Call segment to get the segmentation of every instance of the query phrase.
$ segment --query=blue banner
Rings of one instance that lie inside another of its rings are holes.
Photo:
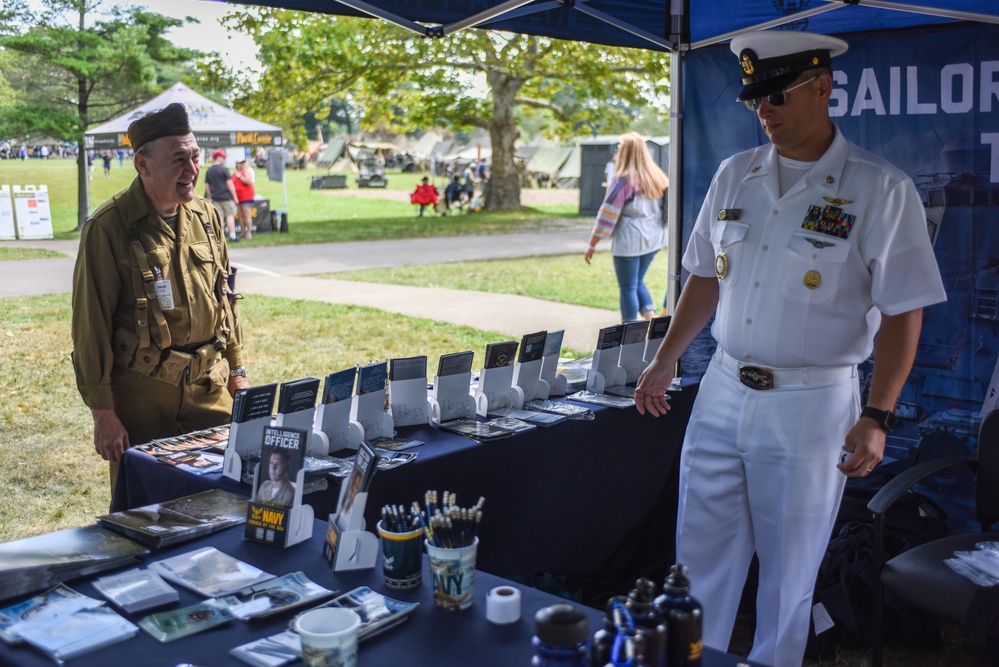
[[[923,199],[935,253],[948,294],[948,302],[926,309],[916,361],[895,410],[901,424],[889,437],[886,458],[930,457],[977,453],[977,432],[982,413],[996,408],[999,383],[999,121],[999,32],[994,26],[963,25],[847,35],[850,51],[833,60],[835,90],[830,103],[830,116],[848,139],[896,164],[911,176]],[[755,114],[736,101],[741,70],[727,45],[694,52],[686,59],[684,74],[684,136],[683,241],[686,246],[703,197],[719,162],[732,154],[768,142]],[[685,364],[684,375],[696,374],[704,359],[703,350],[696,362]],[[871,361],[861,367],[862,388],[869,389]]]

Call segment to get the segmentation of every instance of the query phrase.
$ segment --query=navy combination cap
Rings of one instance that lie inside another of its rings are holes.
[[[784,31],[759,31],[738,36],[731,41],[730,50],[738,56],[743,75],[741,82],[743,86],[737,100],[753,100],[782,90],[788,86],[804,71],[812,68],[830,66],[831,58],[846,52],[848,46],[845,41],[831,36],[811,33]]]
[[[127,131],[133,150],[137,150],[143,145],[161,137],[184,135],[192,132],[189,122],[187,110],[183,104],[175,102],[158,111],[146,115],[132,122],[128,127]]]

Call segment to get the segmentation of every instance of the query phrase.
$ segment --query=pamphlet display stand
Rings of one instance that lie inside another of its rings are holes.
[[[334,572],[338,572],[374,568],[379,548],[378,536],[364,530],[364,511],[368,493],[359,491],[354,498],[352,510],[347,514],[347,525],[343,525],[341,515],[329,515],[327,542],[335,545],[331,566]],[[350,492],[345,483],[341,489],[341,506],[345,494]]]
[[[484,418],[491,412],[497,412],[506,408],[523,408],[524,392],[521,387],[512,384],[513,379],[514,365],[509,365],[481,370],[478,388],[475,394],[476,413]]]
[[[380,390],[352,396],[350,417],[353,423],[357,424],[360,429],[360,440],[371,440],[383,437],[391,437],[394,432],[394,424],[392,415],[384,410],[386,390]]]
[[[623,386],[626,382],[626,372],[619,364],[621,345],[626,324],[618,324],[600,330],[591,366],[587,373],[586,386],[587,391],[597,394],[604,394],[609,387]]]
[[[248,420],[241,423],[231,422],[228,441],[224,456],[223,476],[239,481],[242,479],[242,461],[249,455],[259,451],[264,434],[264,429],[271,426],[272,417],[268,415]]]
[[[314,523],[314,508],[310,505],[302,505],[302,492],[305,482],[305,471],[304,467],[296,474],[294,505],[289,508],[274,508],[271,512],[284,512],[283,524],[285,528],[285,534],[284,543],[279,545],[286,548],[312,538]],[[263,464],[256,465],[253,488],[259,489],[259,478]],[[267,544],[272,542],[265,538],[249,537],[251,531],[248,525],[247,535],[249,539]],[[267,506],[261,506],[262,514],[267,512]]]
[[[401,380],[389,380],[389,391],[390,407],[394,426],[404,426],[430,423],[431,408],[427,394],[426,377]]]
[[[318,427],[316,435],[321,436],[321,440],[325,443],[325,452],[318,454],[310,449],[310,456],[324,456],[332,452],[344,449],[357,449],[363,437],[363,429],[357,422],[351,421],[350,417],[352,405],[351,401],[339,401],[334,403],[320,404],[316,409],[316,423]]]
[[[648,334],[648,339],[645,345],[644,360],[647,365],[651,364],[659,350],[668,330],[672,318],[668,315],[652,319]]]
[[[522,402],[537,399],[547,399],[550,395],[550,383],[540,378],[544,360],[541,358],[536,360],[515,363],[513,374],[512,384],[521,388],[523,395]]]
[[[646,338],[649,328],[649,322],[644,320],[627,323],[625,326],[618,364],[625,371],[626,377],[625,383],[635,383],[648,365],[644,357],[646,345]]]
[[[444,376],[434,376],[432,396],[429,401],[432,423],[438,423],[455,419],[474,417],[475,412],[475,399],[470,395],[471,375],[470,371]]]
[[[309,435],[306,454],[310,456],[327,456],[329,449],[329,441],[327,436],[320,431],[314,430],[316,411],[315,407],[286,414],[278,413],[275,419],[275,426],[305,430]]]
[[[549,397],[560,397],[566,395],[567,383],[567,378],[563,375],[557,372],[559,357],[559,353],[547,355],[543,358],[540,379],[546,382],[549,386]]]

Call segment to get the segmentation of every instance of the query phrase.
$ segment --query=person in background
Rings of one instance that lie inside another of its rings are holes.
[[[430,184],[428,177],[423,177],[419,185],[411,196],[411,203],[419,205],[419,217],[423,216],[425,207],[430,206],[435,208],[439,200],[439,194],[436,187]]]
[[[133,122],[128,128],[137,176],[131,185],[100,205],[83,226],[73,278],[72,303],[72,359],[78,390],[93,416],[95,451],[109,462],[113,490],[118,463],[129,446],[230,422],[233,392],[248,386],[242,360],[242,337],[235,296],[228,283],[232,271],[221,222],[216,209],[194,194],[200,170],[200,152],[183,105],[175,103]]]
[[[808,635],[815,578],[827,547],[846,479],[864,477],[881,461],[897,398],[910,371],[919,337],[924,307],[947,299],[927,233],[925,211],[914,184],[900,169],[850,143],[830,120],[828,105],[834,89],[831,58],[846,51],[847,43],[834,37],[800,32],[768,31],[740,35],[730,42],[743,76],[739,98],[757,117],[770,143],[738,154],[722,162],[708,189],[682,261],[689,274],[661,349],[639,380],[635,395],[637,410],[658,416],[669,410],[665,396],[681,354],[710,320],[718,346],[699,387],[681,451],[676,558],[687,566],[703,608],[704,645],[725,651],[728,646],[752,555],[760,561],[752,661],[777,667],[800,667]],[[874,367],[867,405],[862,410],[857,368],[874,351]]]
[[[462,186],[460,176],[454,175],[451,181],[445,189],[444,195],[448,208],[456,207],[460,210],[464,209],[465,200],[464,195],[464,189]]]
[[[213,204],[225,222],[230,241],[238,241],[235,231],[235,217],[237,213],[236,203],[237,197],[234,185],[227,168],[225,164],[226,154],[224,150],[218,149],[213,152],[213,165],[206,171],[205,180],[205,195]]]
[[[104,179],[109,179],[111,170],[112,162],[112,156],[109,151],[105,151],[101,154],[103,166]]]
[[[616,145],[608,161],[605,165],[604,172],[604,178],[602,185],[608,190],[613,179],[617,158],[618,148]]]
[[[656,307],[644,281],[644,276],[656,255],[666,242],[666,231],[662,217],[663,196],[668,185],[668,178],[653,160],[644,140],[637,133],[631,132],[621,136],[616,166],[611,183],[598,213],[584,260],[589,265],[600,240],[610,239],[615,271],[619,289],[619,303],[623,321],[636,320],[639,316],[650,321],[656,312]]]
[[[255,174],[246,157],[236,162],[236,169],[232,178],[238,205],[238,212],[240,220],[240,238],[248,240],[252,238],[252,231],[253,227],[252,214],[255,203],[255,192],[254,188]]]

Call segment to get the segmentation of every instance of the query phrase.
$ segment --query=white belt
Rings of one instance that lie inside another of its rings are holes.
[[[820,386],[833,384],[857,376],[856,366],[850,365],[826,367],[786,368],[769,368],[745,363],[739,361],[718,347],[713,359],[722,367],[734,375],[744,384],[754,389],[762,390],[800,386]]]

